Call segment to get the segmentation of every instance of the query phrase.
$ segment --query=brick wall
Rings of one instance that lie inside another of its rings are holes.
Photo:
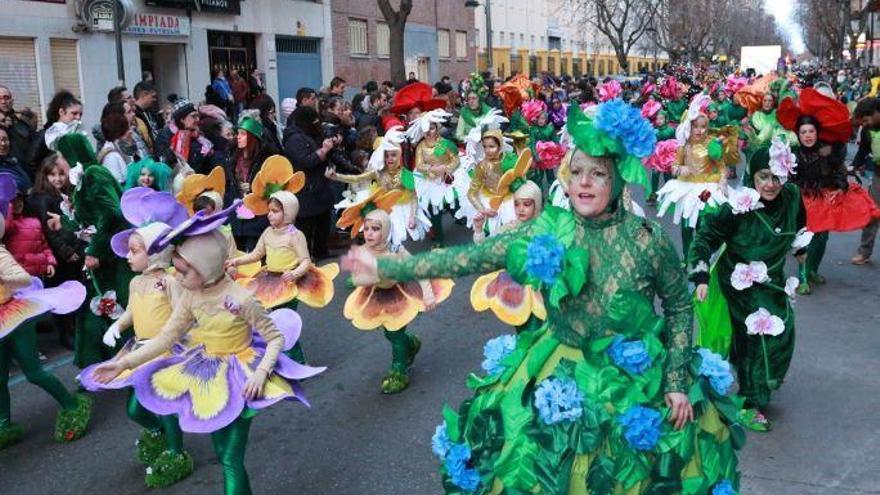
[[[334,74],[343,78],[352,86],[358,87],[368,80],[384,81],[390,78],[390,59],[377,55],[377,23],[385,22],[375,0],[332,0],[332,35],[334,66]],[[474,36],[474,12],[464,6],[464,0],[413,0],[413,9],[406,23],[450,30],[450,59],[439,59],[432,57],[431,63],[436,65],[439,76],[448,75],[455,81],[465,77],[474,70],[475,63]],[[349,22],[351,18],[367,20],[367,40],[368,54],[364,56],[354,56],[350,55],[349,34]],[[468,32],[467,58],[459,60],[455,56],[455,30]]]

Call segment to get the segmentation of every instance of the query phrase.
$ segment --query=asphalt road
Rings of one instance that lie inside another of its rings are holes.
[[[380,332],[358,332],[341,315],[346,293],[339,277],[335,300],[323,310],[302,309],[305,348],[309,362],[331,368],[305,385],[312,409],[292,403],[279,404],[254,419],[246,462],[255,493],[314,495],[425,495],[441,493],[437,466],[430,449],[430,439],[445,402],[454,406],[470,395],[464,384],[468,372],[478,369],[485,340],[510,331],[488,314],[473,313],[468,300],[472,277],[459,280],[450,299],[432,313],[419,318],[409,327],[424,343],[411,373],[412,386],[398,396],[382,396],[378,385],[390,362],[390,347]],[[740,457],[744,494],[792,495],[880,493],[880,385],[876,353],[880,340],[880,310],[878,294],[880,266],[854,267],[848,261],[858,242],[857,234],[833,234],[821,271],[829,281],[810,296],[801,297],[797,304],[797,348],[788,381],[775,396],[770,415],[776,429],[768,434],[750,434]],[[54,444],[51,436],[56,407],[46,394],[25,382],[12,386],[13,417],[28,429],[23,442],[0,453],[0,493],[5,495],[54,493],[77,494],[144,494],[144,468],[134,460],[134,442],[140,431],[124,414],[124,393],[98,394],[90,434],[71,445]],[[161,494],[221,494],[222,476],[207,436],[186,435],[185,444],[195,458],[196,470],[192,476]],[[72,386],[76,370],[69,364],[63,364],[55,372]],[[462,243],[467,236],[461,227],[455,227],[453,241]],[[678,229],[665,226],[677,241]]]

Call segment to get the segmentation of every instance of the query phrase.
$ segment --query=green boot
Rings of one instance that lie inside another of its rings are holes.
[[[421,346],[421,342],[416,336],[407,334],[410,339],[410,344],[408,349],[407,360],[407,368],[411,366],[414,362],[416,356],[420,350]]]
[[[158,429],[154,431],[143,429],[140,438],[136,441],[137,453],[137,459],[141,464],[148,465],[152,464],[164,451],[166,443],[165,433]]]
[[[798,273],[799,285],[796,290],[797,294],[802,295],[807,295],[811,294],[811,286],[809,280],[808,271],[807,267],[805,263],[800,263]]]
[[[741,409],[738,415],[739,423],[744,427],[752,431],[759,432],[769,432],[771,429],[771,425],[768,419],[757,409],[753,408]]]
[[[92,399],[85,395],[81,394],[75,395],[76,403],[76,407],[72,409],[61,409],[58,413],[56,420],[54,436],[55,441],[65,443],[74,441],[82,437],[85,433],[91,416],[92,404]]]
[[[19,442],[23,437],[24,430],[19,424],[10,423],[0,429],[0,450],[3,450]]]
[[[383,394],[395,394],[401,392],[407,388],[408,388],[410,381],[407,373],[391,369],[381,382],[381,389]]]
[[[192,458],[188,452],[177,452],[166,450],[159,455],[155,460],[146,470],[145,485],[150,488],[164,488],[172,485],[186,478],[192,473],[194,464]]]
[[[397,331],[392,332],[385,330],[385,337],[392,343],[392,364],[388,374],[383,379],[381,383],[381,389],[384,394],[396,394],[408,388],[410,382],[407,371],[414,361],[415,357],[419,351],[421,346],[420,340],[414,336],[407,334],[405,327]]]
[[[816,272],[811,272],[809,275],[809,281],[813,284],[820,285],[824,285],[827,281],[825,278]]]

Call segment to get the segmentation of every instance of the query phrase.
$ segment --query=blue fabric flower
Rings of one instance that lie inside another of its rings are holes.
[[[734,380],[730,363],[718,354],[704,348],[700,348],[697,352],[702,357],[699,373],[707,378],[715,392],[721,395],[727,395],[733,384]]]
[[[552,235],[548,234],[535,235],[527,247],[527,258],[525,264],[526,273],[538,279],[545,284],[551,285],[555,282],[557,277],[562,271],[563,258],[565,249],[563,245]]]
[[[712,491],[712,495],[737,495],[730,480],[723,480],[715,485]]]
[[[494,375],[503,372],[506,367],[500,363],[516,348],[516,336],[512,335],[504,335],[488,340],[484,346],[484,359],[481,364],[482,369],[486,371],[488,375]]]
[[[652,365],[652,360],[647,351],[646,345],[644,340],[626,341],[623,336],[617,336],[612,344],[607,351],[613,362],[619,367],[632,374],[638,375],[643,373]]]
[[[656,142],[656,134],[652,126],[641,114],[640,110],[626,103],[620,99],[616,99],[600,104],[595,119],[595,126],[611,137],[620,141],[628,154],[641,158],[645,158],[653,152]]]
[[[582,407],[584,398],[575,381],[569,378],[554,378],[543,380],[535,391],[535,406],[538,410],[540,419],[546,424],[550,425],[566,421],[570,422],[580,418],[583,413]]]
[[[436,427],[435,431],[431,441],[433,453],[442,460],[444,460],[448,451],[452,445],[447,433],[447,426],[445,422]]]
[[[647,451],[652,449],[657,443],[661,435],[662,416],[660,412],[654,409],[638,405],[633,405],[625,413],[618,416],[617,420],[623,427],[623,433],[624,437],[633,449],[640,451]]]
[[[479,475],[475,469],[467,468],[467,463],[471,457],[471,450],[466,444],[460,443],[450,445],[447,452],[444,464],[448,475],[452,483],[463,490],[470,492],[474,491],[479,485],[480,479]]]

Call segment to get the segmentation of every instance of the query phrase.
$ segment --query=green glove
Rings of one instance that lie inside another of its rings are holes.
[[[714,139],[707,145],[707,152],[710,159],[714,161],[721,159],[723,151],[722,145],[719,139]]]

